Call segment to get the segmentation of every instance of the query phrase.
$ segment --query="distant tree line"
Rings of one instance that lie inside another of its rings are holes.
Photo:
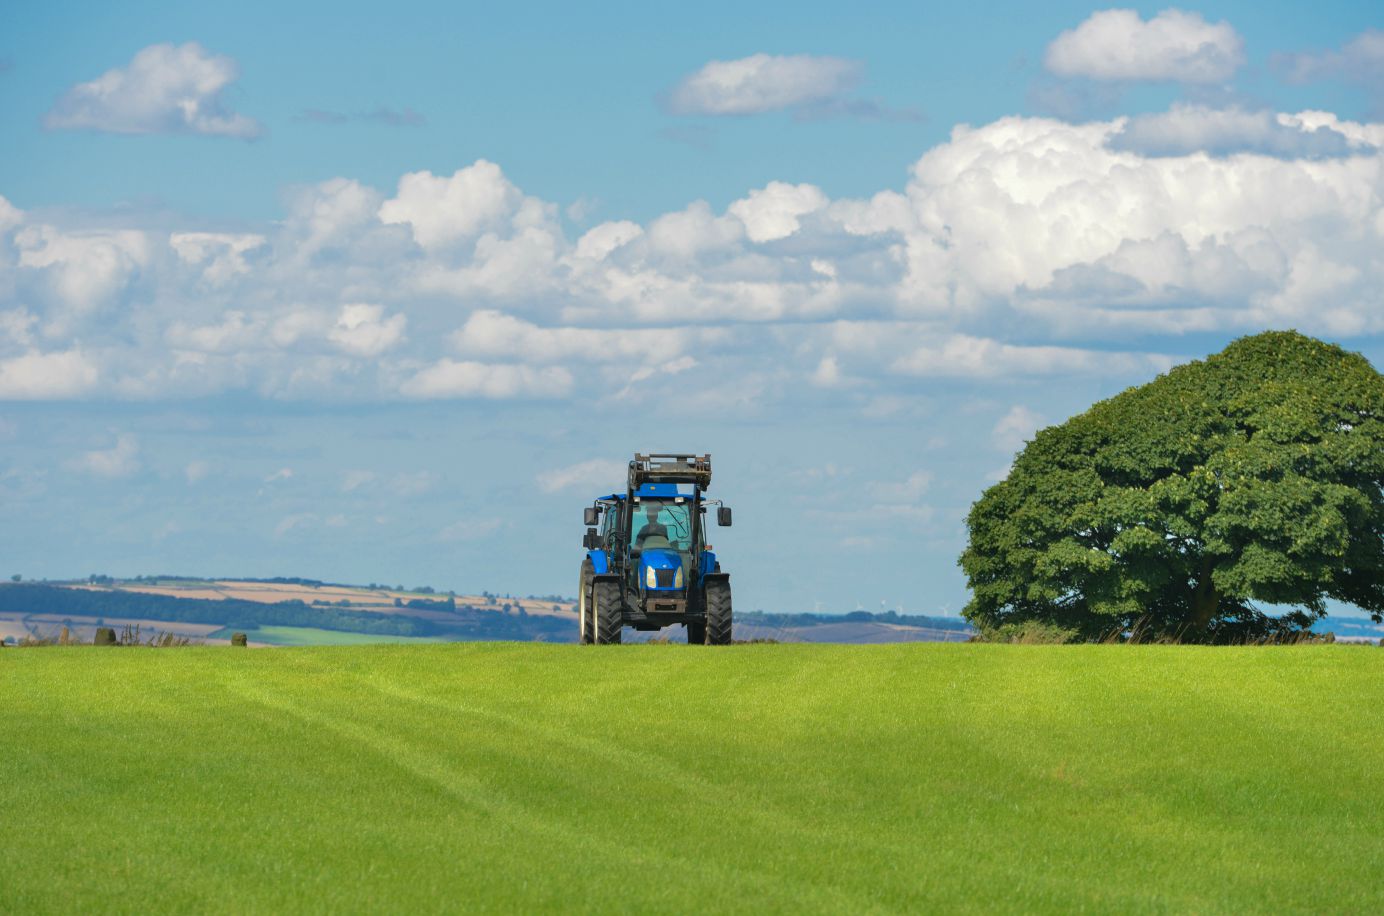
[[[212,578],[174,574],[138,575],[128,580],[103,574],[93,574],[87,578],[88,583],[111,585],[125,581],[143,583],[176,582],[193,582],[212,583],[226,581],[268,584],[295,585],[309,587],[321,587],[338,584],[319,580],[297,577],[277,577],[263,578],[240,576],[235,576]]]
[[[456,590],[440,590],[428,585],[421,585],[409,588],[401,584],[392,585],[372,581],[366,585],[361,585],[298,577],[264,577],[238,576],[204,577],[172,574],[138,575],[128,579],[102,574],[91,574],[82,581],[90,584],[117,585],[122,582],[155,583],[177,582],[186,583],[244,582],[262,584],[292,585],[316,588],[361,588],[379,591],[394,591],[428,595],[441,594],[456,596]],[[18,576],[12,576],[11,580],[17,582],[22,578]],[[54,580],[61,582],[78,580]]]
[[[419,636],[441,635],[442,630],[429,621],[404,616],[308,605],[296,600],[269,604],[238,599],[208,600],[124,591],[98,592],[47,585],[11,584],[0,587],[0,612],[106,618],[147,619],[170,622],[217,624],[228,626],[286,626],[309,627],[382,635]]]
[[[438,600],[424,599],[411,599],[407,601],[396,597],[394,601],[394,606],[404,608],[427,610],[456,611],[457,605],[454,598],[450,596],[445,599]]]
[[[874,622],[933,629],[950,630],[966,632],[973,628],[966,620],[922,615],[904,615],[892,610],[880,613],[859,610],[843,614],[781,613],[767,613],[760,611],[745,612],[737,611],[736,619],[744,623],[767,627],[806,627],[847,622],[869,623]]]
[[[282,577],[260,578],[247,577],[230,580],[266,584],[295,585],[309,587],[322,587],[332,584],[319,580],[296,577]]]
[[[572,622],[556,617],[507,615],[497,610],[455,605],[454,599],[435,601],[415,598],[408,606],[427,605],[429,610],[448,609],[455,611],[455,620],[438,621],[407,616],[308,604],[298,600],[270,603],[231,599],[211,600],[124,591],[92,591],[52,585],[18,583],[0,585],[0,612],[19,614],[45,614],[59,617],[114,618],[209,624],[246,629],[267,626],[304,627],[390,636],[439,636],[457,639],[566,641],[571,638]]]

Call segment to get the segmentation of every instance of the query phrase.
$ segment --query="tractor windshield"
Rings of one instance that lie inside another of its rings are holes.
[[[631,522],[634,548],[669,548],[685,553],[692,549],[692,527],[691,504],[687,499],[681,502],[645,498],[634,505]]]

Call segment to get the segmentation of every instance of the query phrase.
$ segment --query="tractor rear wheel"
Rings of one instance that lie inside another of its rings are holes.
[[[705,621],[690,621],[686,623],[687,637],[687,641],[689,645],[702,645],[706,643],[706,625]]]
[[[594,639],[597,644],[617,644],[621,643],[622,617],[619,585],[615,581],[597,581],[593,587],[592,616],[594,623]]]
[[[732,641],[732,609],[731,590],[728,582],[716,581],[707,584],[705,589],[706,601],[706,645],[729,645]]]
[[[582,562],[579,582],[577,611],[579,619],[579,643],[585,645],[593,643],[594,627],[589,620],[591,609],[591,594],[593,570],[592,564],[589,558]]]

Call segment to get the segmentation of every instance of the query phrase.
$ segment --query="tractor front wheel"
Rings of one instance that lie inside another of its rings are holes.
[[[716,581],[706,584],[706,605],[705,640],[707,645],[729,645],[732,641],[732,609],[731,590],[728,582]]]
[[[594,623],[594,639],[597,644],[617,644],[621,643],[622,618],[619,586],[617,582],[607,581],[599,581],[593,586],[592,616]]]

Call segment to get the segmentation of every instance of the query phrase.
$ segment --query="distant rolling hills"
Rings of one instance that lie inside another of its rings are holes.
[[[143,632],[166,632],[207,644],[228,643],[232,632],[246,632],[251,645],[323,645],[379,642],[494,640],[573,642],[578,634],[574,601],[559,596],[527,597],[441,593],[434,590],[336,584],[306,579],[212,579],[166,576],[121,580],[101,576],[79,581],[0,584],[0,639],[53,638],[65,625],[73,639],[89,643],[97,626],[140,627]],[[880,643],[966,640],[972,630],[960,619],[857,612],[844,615],[774,614],[741,611],[737,615],[736,638],[785,642]],[[685,632],[676,626],[657,633],[628,635],[631,640],[663,639],[683,641]]]
[[[97,626],[140,626],[143,630],[169,632],[207,643],[227,643],[233,631],[246,632],[252,645],[292,645],[374,641],[526,640],[566,641],[575,630],[575,612],[569,600],[455,594],[318,583],[307,580],[196,579],[176,577],[112,580],[102,577],[98,582],[16,583],[0,585],[0,638],[49,637],[66,625],[78,640],[87,642]]]
[[[0,641],[55,637],[65,625],[74,640],[90,642],[96,626],[137,627],[144,633],[164,632],[206,644],[227,644],[233,632],[246,632],[251,645],[338,645],[368,642],[513,641],[574,642],[577,634],[575,602],[562,596],[528,597],[451,593],[373,585],[355,586],[300,579],[205,579],[167,576],[122,580],[100,577],[82,581],[0,583]],[[737,613],[735,635],[738,640],[854,644],[967,641],[975,632],[960,618],[857,611],[840,615],[766,613],[742,610]],[[1384,627],[1363,618],[1330,617],[1316,624],[1317,632],[1333,632],[1339,640],[1377,642],[1384,638]],[[653,634],[625,633],[628,641],[684,641],[684,630],[674,627]]]

